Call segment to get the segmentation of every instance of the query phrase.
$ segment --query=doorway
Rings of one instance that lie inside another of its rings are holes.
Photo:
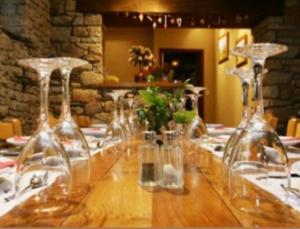
[[[190,79],[190,83],[196,86],[204,87],[204,51],[201,49],[194,49],[196,50],[188,49],[159,49],[159,59],[161,66],[173,69],[174,72],[173,77],[173,81],[175,80],[184,82],[186,79]],[[202,96],[198,101],[199,114],[203,119],[204,115],[204,99]]]

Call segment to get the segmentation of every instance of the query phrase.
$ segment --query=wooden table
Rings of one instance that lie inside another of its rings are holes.
[[[280,227],[286,226],[291,227],[300,226],[300,213],[277,201],[274,207],[270,207],[269,211],[261,216],[246,214],[234,209],[231,205],[227,194],[223,192],[221,184],[221,161],[210,153],[202,149],[185,153],[185,185],[183,193],[179,193],[163,190],[155,192],[147,192],[137,185],[138,159],[136,147],[138,144],[136,140],[132,154],[128,155],[109,151],[106,155],[96,154],[93,158],[93,168],[90,191],[79,203],[75,203],[70,211],[72,213],[58,217],[49,217],[43,218],[23,214],[22,209],[16,208],[0,219],[0,226],[10,226],[19,225],[28,226],[32,225],[45,226],[72,226],[137,227],[233,227],[245,226]]]

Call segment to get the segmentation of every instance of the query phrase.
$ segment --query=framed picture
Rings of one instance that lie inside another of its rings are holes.
[[[244,35],[238,39],[237,39],[235,43],[235,47],[241,47],[247,45],[248,41],[248,38],[246,33],[245,35]],[[247,64],[247,58],[240,57],[236,57],[236,66],[237,68],[242,66],[246,64]]]
[[[226,33],[218,38],[218,44],[219,56],[218,60],[219,59],[218,63],[221,64],[229,59],[229,32],[226,32]]]

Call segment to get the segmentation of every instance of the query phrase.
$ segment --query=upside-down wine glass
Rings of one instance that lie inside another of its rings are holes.
[[[124,148],[127,153],[130,153],[131,147],[131,142],[132,134],[129,122],[124,113],[124,98],[126,94],[130,92],[130,90],[125,90],[123,89],[118,91],[120,95],[119,100],[120,104],[120,108],[119,121],[123,130],[125,138],[125,141],[123,142]]]
[[[137,129],[136,122],[136,118],[134,112],[134,97],[132,96],[127,98],[127,102],[129,110],[128,120],[132,136],[133,135],[135,134]]]
[[[199,97],[201,97],[200,92],[205,90],[205,88],[201,87],[189,86],[187,89],[192,91],[193,93],[191,98],[193,102],[193,110],[195,111],[196,115],[195,117],[187,129],[187,138],[188,140],[193,142],[197,140],[199,140],[204,137],[207,137],[207,129],[205,124],[201,117],[199,116],[198,103]]]
[[[253,78],[253,72],[251,69],[233,68],[227,70],[227,75],[232,76],[236,76],[240,79],[241,83],[242,91],[242,102],[243,106],[242,113],[242,118],[240,123],[233,134],[231,135],[226,144],[223,157],[222,160],[222,178],[223,186],[225,190],[227,189],[228,181],[228,166],[230,157],[233,149],[242,132],[242,130],[248,126],[249,124],[250,119],[249,94],[249,89],[251,82]]]
[[[50,76],[53,70],[57,69],[57,65],[55,59],[37,58],[25,59],[18,62],[19,65],[25,68],[30,68],[37,71],[40,85],[40,115],[38,128],[33,135],[28,141],[24,147],[17,161],[15,181],[15,186],[16,196],[33,194],[28,200],[20,204],[24,210],[39,215],[47,214],[52,215],[63,213],[68,205],[66,199],[72,184],[72,179],[69,159],[57,137],[49,126],[48,121],[48,100],[49,82]]]
[[[89,185],[91,169],[91,159],[90,150],[86,139],[78,126],[73,119],[71,115],[70,106],[70,100],[69,87],[70,77],[72,69],[86,64],[89,62],[76,58],[62,57],[60,58],[55,58],[61,71],[63,100],[62,103],[61,114],[58,122],[54,129],[55,133],[59,138],[62,143],[67,154],[69,158],[71,166],[72,178],[73,181],[71,190],[70,197],[76,198],[81,197],[89,190]]]
[[[242,47],[237,47],[233,49],[232,54],[252,59],[253,73],[254,77],[253,81],[254,91],[255,112],[251,119],[249,127],[245,128],[242,132],[239,139],[236,143],[232,150],[231,157],[229,160],[229,192],[231,200],[233,206],[242,211],[257,214],[268,214],[270,207],[275,207],[276,199],[268,195],[259,188],[270,184],[272,178],[280,178],[282,182],[287,182],[288,174],[288,161],[285,149],[277,134],[263,118],[264,112],[262,90],[262,82],[264,70],[265,58],[279,54],[286,51],[287,47],[283,45],[267,43],[258,43]]]
[[[106,94],[112,98],[114,107],[113,112],[113,118],[109,125],[108,125],[104,136],[104,140],[102,146],[104,148],[108,147],[114,152],[123,152],[125,149],[123,142],[126,138],[124,131],[119,120],[118,111],[118,100],[120,96],[120,94],[117,90]]]

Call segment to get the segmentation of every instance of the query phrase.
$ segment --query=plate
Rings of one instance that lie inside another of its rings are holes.
[[[280,140],[281,140],[284,146],[290,146],[295,145],[300,143],[300,138],[298,137],[282,136],[280,136]]]
[[[89,127],[94,128],[107,128],[107,124],[101,123],[99,124],[93,124]]]
[[[27,142],[29,140],[30,136],[16,136],[6,139],[7,143],[12,144],[18,146],[24,146]]]
[[[219,123],[206,123],[206,127],[209,128],[222,128],[223,126],[223,124]]]
[[[208,134],[212,136],[223,135],[231,135],[233,132],[234,134],[235,128],[223,127],[219,127],[217,128],[208,128]]]
[[[91,136],[99,137],[103,137],[105,133],[106,129],[107,128],[99,127],[93,127],[91,128],[81,128],[82,131],[84,135]]]

